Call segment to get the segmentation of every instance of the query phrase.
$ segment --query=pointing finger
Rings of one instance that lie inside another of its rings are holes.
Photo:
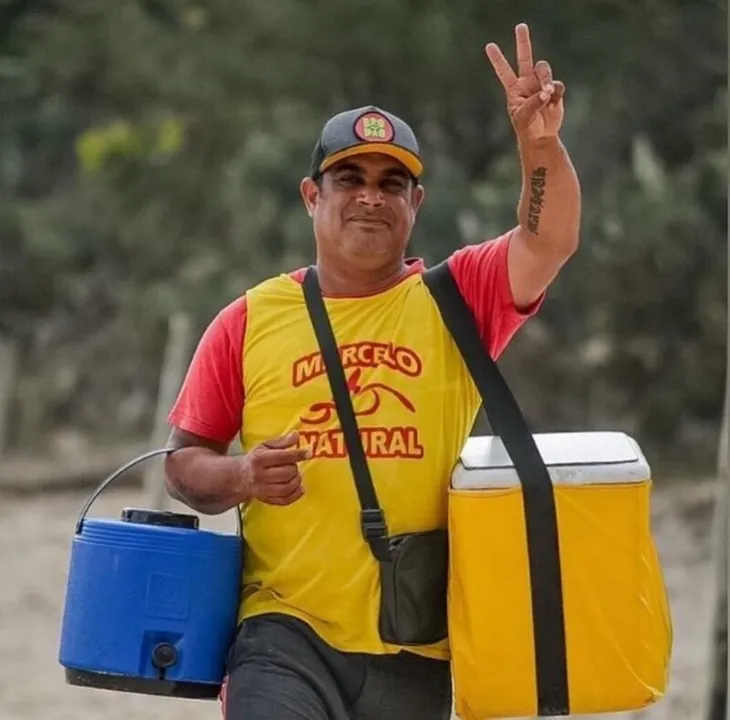
[[[270,449],[262,454],[260,462],[262,467],[274,467],[292,465],[312,458],[312,447],[306,446],[304,447],[299,447],[280,449]]]
[[[489,43],[486,47],[486,53],[491,63],[500,82],[505,89],[509,88],[517,81],[517,77],[509,63],[506,59],[501,50],[495,43]]]
[[[263,445],[270,448],[284,448],[296,445],[298,440],[298,434],[295,430],[286,435],[268,440]]]
[[[519,77],[525,77],[533,73],[533,58],[531,40],[528,26],[524,23],[521,23],[516,26],[515,30]]]

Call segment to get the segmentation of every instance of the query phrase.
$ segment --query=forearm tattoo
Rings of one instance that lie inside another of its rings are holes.
[[[537,236],[541,212],[543,207],[546,182],[547,169],[541,166],[534,169],[531,174],[530,179],[530,197],[527,220],[528,230]]]

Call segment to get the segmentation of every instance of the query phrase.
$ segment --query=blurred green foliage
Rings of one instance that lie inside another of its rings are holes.
[[[513,57],[515,23],[529,21],[538,58],[547,58],[567,87],[564,139],[581,176],[584,198],[581,250],[556,282],[539,317],[523,329],[502,364],[534,426],[540,429],[621,428],[636,436],[655,462],[699,467],[712,464],[724,386],[727,277],[726,6],[718,0],[565,0],[555,3],[496,0],[401,0],[238,0],[142,0],[117,3],[106,0],[11,0],[0,5],[0,331],[23,343],[24,372],[18,391],[14,441],[22,446],[44,446],[58,427],[76,427],[98,440],[148,431],[169,312],[179,307],[192,312],[201,330],[218,309],[262,277],[304,264],[313,258],[311,227],[297,190],[321,123],[334,111],[371,102],[383,106],[411,121],[425,147],[427,196],[411,249],[433,263],[460,245],[499,234],[515,223],[520,180],[516,151],[499,86],[482,51],[486,41],[495,40]]]

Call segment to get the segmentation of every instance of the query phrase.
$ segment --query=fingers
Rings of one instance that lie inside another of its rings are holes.
[[[486,45],[486,53],[493,67],[498,78],[505,89],[513,88],[519,82],[518,89],[526,95],[541,89],[551,93],[555,90],[551,66],[543,59],[534,64],[532,45],[528,26],[522,22],[515,27],[518,75],[513,69],[496,43],[490,43]]]
[[[265,486],[284,485],[301,476],[298,466],[294,465],[287,465],[280,467],[272,468],[261,474],[260,484]]]
[[[548,62],[541,60],[536,63],[535,68],[535,75],[538,81],[540,90],[550,94],[548,105],[557,105],[563,98],[565,91],[565,86],[563,82],[553,80],[553,76],[551,67]]]
[[[302,484],[302,476],[297,465],[291,464],[282,466],[259,470],[254,476],[253,495],[260,501],[267,504],[282,505],[290,504],[304,495]]]
[[[263,445],[269,448],[285,448],[295,446],[298,441],[298,434],[295,430],[286,435],[266,441]]]
[[[253,497],[264,503],[275,505],[289,505],[303,496],[302,478],[299,468],[299,463],[312,457],[311,447],[298,447],[299,436],[295,431],[287,435],[267,441],[254,449],[248,456],[248,463],[250,482]]]
[[[535,65],[534,72],[538,79],[539,80],[541,89],[551,92],[554,90],[553,83],[552,69],[548,62],[540,59]]]
[[[257,453],[257,465],[263,469],[295,464],[311,458],[312,454],[311,447],[297,447],[282,449],[277,449],[263,448],[260,453]]]
[[[499,47],[494,43],[489,43],[486,47],[486,53],[502,86],[507,90],[517,82],[517,76]]]
[[[515,111],[513,117],[513,121],[516,128],[521,129],[528,127],[536,113],[546,106],[550,100],[551,95],[545,91],[540,91],[527,98]]]
[[[291,478],[288,482],[267,486],[265,492],[262,492],[260,499],[265,502],[270,502],[290,498],[295,495],[300,497],[303,495],[302,480],[298,473],[295,477]]]
[[[526,77],[532,74],[534,70],[532,48],[529,30],[528,26],[524,23],[519,23],[515,29],[516,45],[518,65],[518,72],[520,77]]]
[[[553,83],[554,89],[550,102],[551,105],[557,105],[562,99],[565,93],[565,85],[560,81],[556,81]]]
[[[289,505],[300,499],[304,493],[300,484],[292,491],[289,494],[282,497],[271,497],[267,502],[271,505],[284,506]]]

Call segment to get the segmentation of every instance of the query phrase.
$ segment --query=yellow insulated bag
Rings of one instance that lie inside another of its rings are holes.
[[[637,444],[621,433],[579,433],[533,436],[498,368],[485,351],[473,317],[445,262],[424,273],[425,281],[477,387],[495,437],[472,439],[454,471],[449,498],[449,548],[448,619],[457,715],[463,720],[533,716],[561,716],[635,710],[658,700],[666,689],[673,636],[664,585],[650,530],[649,502],[651,482],[649,468]]]
[[[537,434],[533,436],[552,482],[556,516],[560,579],[556,593],[534,597],[532,578],[543,571],[542,561],[556,550],[540,543],[529,549],[523,487],[501,440],[495,437],[471,437],[453,474],[449,500],[450,576],[449,585],[449,625],[457,716],[465,720],[543,715],[559,709],[561,714],[616,712],[640,709],[661,698],[666,689],[672,638],[670,619],[661,571],[650,529],[650,470],[637,442],[620,432]],[[545,698],[564,684],[558,695],[568,692],[564,708],[553,708]],[[536,631],[547,633],[551,647],[541,646]]]

